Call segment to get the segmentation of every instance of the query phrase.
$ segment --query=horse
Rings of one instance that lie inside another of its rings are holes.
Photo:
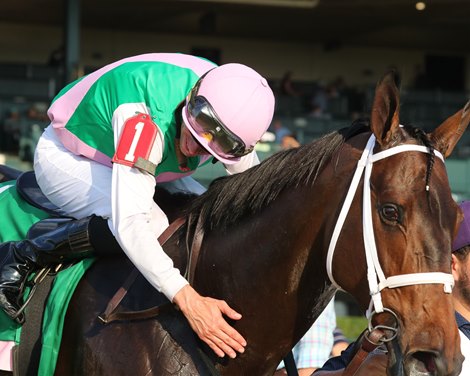
[[[453,283],[450,266],[452,241],[463,215],[452,198],[444,161],[450,155],[470,120],[469,103],[429,134],[418,128],[399,124],[399,91],[394,72],[389,72],[378,81],[369,121],[361,121],[298,148],[278,152],[246,172],[218,179],[211,184],[206,192],[192,201],[184,213],[185,222],[165,243],[164,248],[181,271],[188,270],[193,256],[188,250],[200,233],[199,253],[190,282],[200,294],[222,299],[244,316],[232,324],[247,340],[246,351],[233,359],[219,358],[195,336],[182,314],[171,303],[155,317],[136,320],[119,320],[106,324],[98,319],[134,267],[125,256],[97,259],[78,285],[68,306],[55,371],[56,375],[272,375],[277,366],[313,323],[339,288],[351,294],[368,317],[370,326],[383,328],[387,335],[382,339],[389,351],[387,370],[389,375],[455,376],[459,374],[462,362],[459,337],[450,293]],[[162,296],[140,275],[120,304],[120,310],[142,310],[162,303]]]

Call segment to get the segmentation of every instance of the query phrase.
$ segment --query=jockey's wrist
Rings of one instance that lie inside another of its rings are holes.
[[[184,312],[188,306],[190,302],[190,301],[195,300],[193,299],[199,296],[199,294],[188,284],[187,284],[178,291],[175,295],[173,299],[173,303],[177,305],[180,310]]]
[[[175,296],[184,286],[188,285],[188,281],[181,275],[176,268],[176,272],[173,272],[165,278],[164,282],[161,286],[161,291],[170,301],[174,301]]]

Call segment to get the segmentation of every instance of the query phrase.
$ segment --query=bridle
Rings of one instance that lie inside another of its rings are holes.
[[[373,133],[369,139],[356,168],[347,194],[335,226],[329,246],[326,265],[329,278],[332,284],[340,290],[341,286],[334,280],[332,268],[333,258],[337,242],[354,197],[362,175],[364,175],[363,204],[363,228],[364,246],[367,264],[367,275],[371,300],[367,316],[370,322],[374,314],[385,312],[392,313],[395,317],[396,324],[398,325],[398,320],[392,311],[383,307],[381,292],[384,288],[395,288],[418,284],[444,284],[444,293],[451,293],[454,285],[454,280],[452,274],[440,272],[428,272],[404,274],[386,277],[380,265],[374,235],[372,217],[370,180],[373,163],[399,153],[410,151],[417,151],[430,154],[430,149],[425,146],[409,144],[401,145],[373,154],[376,139]],[[443,155],[434,149],[434,155],[444,161]]]

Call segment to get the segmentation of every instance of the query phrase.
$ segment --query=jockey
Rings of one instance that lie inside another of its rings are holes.
[[[236,357],[236,351],[243,352],[247,342],[222,316],[237,320],[242,316],[223,301],[199,295],[188,283],[158,243],[157,238],[169,224],[166,216],[153,200],[156,183],[170,184],[173,188],[198,193],[205,189],[189,176],[199,167],[215,159],[223,163],[228,174],[241,172],[260,162],[253,148],[270,125],[274,109],[274,95],[265,78],[247,66],[234,63],[218,66],[204,59],[184,54],[154,53],[127,58],[108,65],[66,86],[54,99],[48,111],[51,124],[47,127],[37,145],[34,167],[38,184],[50,201],[75,219],[45,235],[19,242],[2,243],[0,251],[8,252],[0,271],[0,306],[12,319],[22,304],[18,295],[28,274],[47,265],[55,265],[92,255],[94,250],[89,238],[95,219],[105,223],[104,229],[112,234],[123,251],[152,285],[180,308],[199,337],[209,345],[218,356]]]

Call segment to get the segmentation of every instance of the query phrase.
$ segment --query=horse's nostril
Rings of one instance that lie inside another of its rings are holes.
[[[431,352],[418,351],[411,356],[415,359],[414,366],[415,370],[433,375],[437,371],[436,358],[435,354]]]

